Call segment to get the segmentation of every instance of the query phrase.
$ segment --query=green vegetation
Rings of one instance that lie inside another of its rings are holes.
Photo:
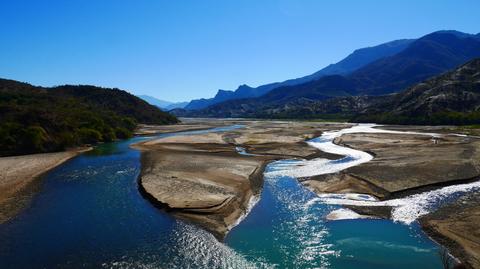
[[[473,136],[480,136],[480,124],[474,124],[476,125],[457,126],[449,128],[448,130],[453,133],[458,133]]]
[[[290,115],[286,114],[275,114],[273,117],[272,114],[269,118],[272,119],[281,119],[297,121],[301,121],[322,122],[348,122],[351,117],[352,116],[348,114],[334,113],[330,114],[324,113],[320,114]],[[267,118],[263,115],[261,116],[264,116],[260,118]]]
[[[128,138],[132,136],[137,123],[160,124],[169,124],[179,122],[175,117],[165,112],[124,91],[116,89],[107,89],[90,86],[64,86],[45,89],[10,80],[0,80],[0,156],[59,151],[69,147]]]
[[[391,124],[434,125],[457,125],[461,126],[468,125],[480,124],[480,112],[479,108],[480,98],[480,58],[468,62],[461,66],[451,71],[425,81],[397,94],[384,102],[378,102],[368,107],[359,115],[355,116],[352,120],[358,122],[371,122]]]
[[[414,116],[412,115],[408,116],[404,115],[396,115],[392,113],[385,113],[362,115],[357,116],[352,119],[353,122],[371,122],[389,124],[396,124],[419,125],[471,125],[480,124],[480,111],[468,112],[458,112],[450,111],[448,112],[440,112],[429,115]]]

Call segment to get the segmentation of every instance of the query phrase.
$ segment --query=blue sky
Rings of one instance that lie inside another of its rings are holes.
[[[235,89],[239,84],[258,85],[307,75],[341,59],[357,48],[369,46],[396,39],[418,37],[437,30],[453,29],[470,33],[480,33],[480,0],[375,1],[267,0],[210,0],[185,0],[179,1],[131,0],[51,0],[47,1],[1,0],[0,5],[0,77],[24,81],[37,85],[48,86],[64,84],[91,84],[108,87],[118,87],[136,94],[148,94],[165,100],[180,101],[213,96],[218,89]]]

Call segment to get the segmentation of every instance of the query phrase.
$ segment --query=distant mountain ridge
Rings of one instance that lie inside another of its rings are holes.
[[[396,92],[414,84],[427,78],[444,72],[468,61],[472,59],[480,56],[480,40],[478,36],[454,31],[438,31],[422,37],[414,42],[404,50],[393,56],[380,59],[352,73],[348,78],[359,80],[364,80],[365,86],[361,87],[359,93],[364,94],[377,95]]]
[[[331,64],[317,72],[300,78],[287,80],[282,82],[272,83],[253,88],[245,84],[240,86],[234,91],[219,90],[214,98],[193,100],[184,108],[188,110],[196,110],[208,107],[208,106],[229,100],[247,98],[258,97],[263,95],[276,88],[287,86],[293,86],[315,80],[324,76],[340,74],[341,75],[347,74],[361,67],[378,59],[395,54],[401,51],[414,41],[414,39],[402,39],[381,44],[376,46],[358,49],[336,64]]]
[[[316,80],[293,86],[277,87],[261,97],[224,101],[198,111],[184,111],[180,110],[174,111],[177,115],[188,116],[229,117],[264,117],[268,118],[283,117],[288,117],[288,111],[299,111],[304,107],[306,111],[310,110],[308,106],[317,102],[341,96],[351,96],[382,95],[397,92],[433,76],[440,74],[475,58],[480,57],[480,39],[478,34],[474,35],[453,31],[439,31],[427,35],[412,42],[403,50],[394,55],[384,57],[366,65],[346,75],[339,75],[325,76]]]
[[[158,107],[165,111],[168,111],[177,108],[183,108],[190,102],[174,102],[166,101],[147,95],[137,95],[137,96],[150,104]]]
[[[165,107],[172,104],[172,102],[161,100],[151,96],[147,95],[137,95],[137,97],[138,97],[149,103],[149,104],[154,105],[161,108]]]
[[[167,106],[163,107],[163,110],[168,112],[169,111],[173,109],[179,108],[183,108],[190,103],[187,101],[184,102],[179,102],[173,103]]]

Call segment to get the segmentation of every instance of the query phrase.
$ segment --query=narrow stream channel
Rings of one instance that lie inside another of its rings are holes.
[[[137,180],[140,170],[139,153],[128,145],[148,138],[135,138],[129,140],[101,145],[71,160],[48,173],[44,178],[41,189],[34,198],[30,206],[13,219],[0,226],[0,268],[65,268],[69,267],[140,268],[339,268],[441,268],[436,244],[426,237],[415,222],[409,225],[386,220],[359,219],[335,221],[326,221],[324,216],[341,206],[317,201],[318,197],[298,183],[294,177],[268,174],[297,161],[282,161],[268,165],[264,186],[260,200],[244,220],[229,233],[224,243],[218,242],[212,235],[196,226],[174,218],[152,206],[148,201],[144,200],[138,191]],[[242,126],[233,126],[200,131],[161,135],[166,136],[196,133],[228,131]]]

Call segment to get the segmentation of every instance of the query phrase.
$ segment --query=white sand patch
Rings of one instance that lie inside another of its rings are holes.
[[[425,215],[449,200],[452,196],[466,194],[464,193],[480,190],[480,180],[472,183],[453,185],[434,190],[408,196],[404,198],[395,199],[384,201],[362,201],[349,199],[347,195],[341,194],[319,194],[319,199],[315,201],[327,204],[338,205],[371,206],[388,206],[392,207],[392,220],[408,224],[410,224],[420,217]]]
[[[333,211],[329,213],[326,217],[327,220],[339,220],[356,219],[369,218],[373,218],[370,216],[362,215],[355,212],[349,209],[342,208]]]

